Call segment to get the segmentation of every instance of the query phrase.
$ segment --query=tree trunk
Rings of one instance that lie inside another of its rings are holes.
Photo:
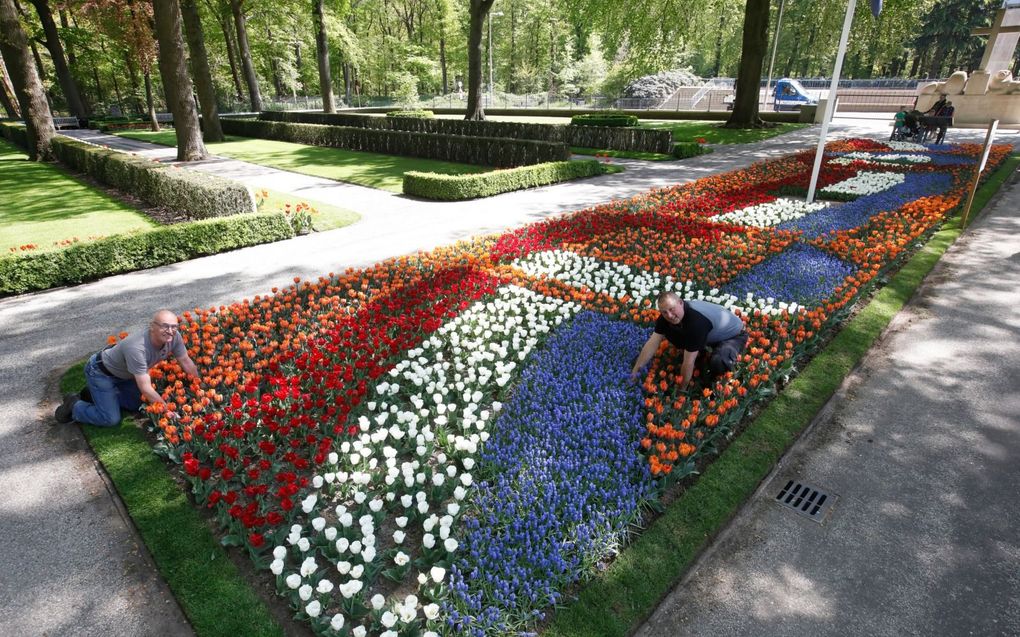
[[[29,50],[28,39],[19,22],[18,13],[13,0],[0,0],[0,53],[8,66],[8,70],[25,122],[28,135],[28,154],[31,161],[45,161],[52,158],[51,141],[55,134],[51,112],[35,65]]]
[[[344,82],[345,102],[348,107],[351,105],[352,81],[352,76],[351,67],[349,63],[346,62],[342,64]]]
[[[13,87],[10,83],[9,76],[2,56],[0,56],[0,101],[8,117],[14,119],[21,119],[20,112],[17,103],[17,98]]]
[[[484,21],[495,0],[470,0],[470,18],[469,37],[467,50],[468,58],[468,99],[465,120],[484,120],[485,116],[482,104],[482,46]]]
[[[67,59],[70,67],[74,68],[77,64],[75,52],[72,43],[68,41],[66,48]],[[67,11],[63,8],[58,10],[58,13],[62,29],[67,30],[70,28]]]
[[[136,62],[130,52],[123,50],[123,59],[128,72],[128,76],[131,83],[131,94],[133,109],[135,113],[140,114],[144,113],[144,103],[141,94],[138,77],[138,71]]]
[[[516,39],[517,23],[517,4],[510,6],[510,44],[508,68],[507,79],[507,93],[518,93],[518,87],[516,69],[518,68],[517,63]]]
[[[238,50],[245,79],[249,91],[250,105],[252,110],[257,112],[262,110],[262,102],[257,77],[251,56],[246,29],[246,19],[242,11],[243,0],[230,0],[230,5],[234,20],[237,37]]]
[[[217,21],[221,28],[224,37],[226,50],[236,97],[239,100],[243,100],[243,89],[241,83],[236,61],[234,40],[230,26],[230,19],[219,12],[215,12]]]
[[[734,110],[725,126],[733,128],[742,128],[763,127],[764,123],[758,116],[758,108],[760,96],[760,83],[764,56],[767,49],[767,34],[769,22],[769,0],[746,0],[743,28],[742,49],[735,86]]]
[[[723,35],[725,27],[725,13],[720,12],[719,26],[716,38],[715,47],[715,57],[713,73],[713,77],[719,77],[721,66],[721,52],[723,39]]]
[[[81,119],[87,119],[88,115],[77,84],[72,76],[67,64],[63,48],[52,12],[46,0],[30,0],[35,8],[40,20],[46,39],[44,43],[49,51],[57,78],[71,114]]]
[[[324,0],[313,0],[313,27],[315,31],[316,53],[321,96],[322,96],[323,109],[324,113],[335,113],[329,55],[328,40],[324,22]]]
[[[151,77],[151,73],[147,71],[144,74],[144,82],[146,97],[146,104],[150,127],[153,132],[159,132],[161,129],[156,114]]]
[[[202,125],[203,137],[206,142],[222,142],[224,137],[218,114],[216,93],[208,61],[201,21],[195,0],[180,0],[180,8],[191,61],[191,67],[195,82],[202,113]]]
[[[208,156],[202,140],[198,115],[194,100],[192,83],[188,73],[188,63],[182,31],[182,19],[178,0],[152,0],[156,34],[159,45],[159,68],[170,110],[173,115],[177,141],[177,160],[186,162],[204,159]]]
[[[100,103],[105,101],[105,97],[103,92],[101,83],[100,79],[96,65],[91,65],[93,76],[94,81],[96,89],[96,94],[97,98]]]
[[[269,58],[271,71],[275,92],[275,97],[279,99],[284,96],[284,92],[281,74],[276,54],[271,54]],[[275,44],[272,29],[267,24],[266,32],[267,42],[272,50]]]
[[[445,33],[445,27],[440,36],[440,63],[442,79],[442,94],[445,95],[449,93],[448,68],[446,52]]]

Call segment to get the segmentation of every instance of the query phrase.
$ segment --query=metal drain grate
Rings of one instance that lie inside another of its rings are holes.
[[[822,523],[826,514],[839,496],[829,494],[822,490],[790,479],[775,498],[776,502],[797,512],[817,522]]]

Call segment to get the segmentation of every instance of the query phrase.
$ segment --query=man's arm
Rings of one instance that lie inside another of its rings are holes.
[[[197,367],[188,354],[185,353],[182,357],[175,357],[184,372],[192,377],[198,379],[200,375]]]
[[[636,380],[638,376],[639,371],[647,365],[651,361],[658,349],[663,339],[663,334],[653,333],[642,348],[632,369],[631,376],[631,380]]]
[[[151,381],[150,375],[147,373],[134,375],[134,378],[139,389],[142,395],[152,404],[165,402],[161,395],[154,388]]]
[[[683,360],[681,368],[682,378],[683,376],[680,386],[681,390],[686,389],[692,380],[696,359],[698,355],[698,351],[686,351],[685,349],[683,356]]]

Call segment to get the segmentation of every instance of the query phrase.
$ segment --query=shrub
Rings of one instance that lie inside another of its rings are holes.
[[[151,204],[184,212],[192,219],[219,217],[255,212],[255,201],[252,192],[242,184],[213,175],[162,164],[131,155],[63,137],[55,137],[52,145],[54,153],[62,162],[106,184],[136,196]]]
[[[569,147],[563,143],[553,143],[534,140],[505,139],[424,133],[339,126],[255,120],[223,120],[222,125],[225,133],[243,136],[270,139],[310,145],[333,147],[395,155],[426,158],[486,166],[510,167],[569,159]],[[431,121],[397,118],[375,118],[382,121],[425,122]]]
[[[376,117],[360,114],[332,114],[268,111],[260,114],[260,120],[265,121],[331,125],[449,135],[536,140],[599,149],[646,152],[669,154],[672,142],[672,132],[667,130],[626,128],[597,126],[566,126],[558,124],[544,124],[394,117]],[[541,160],[563,159],[567,157],[558,157]]]
[[[600,113],[580,114],[572,116],[571,121],[571,126],[590,126],[613,127],[623,127],[636,126],[639,120],[637,116],[622,113],[608,112],[606,113]]]
[[[115,274],[164,265],[238,248],[291,238],[294,233],[285,215],[281,213],[267,214],[250,214],[178,224],[137,233],[113,236],[86,243],[75,244],[60,250],[0,257],[0,294],[12,294],[45,289],[60,285],[79,283]]]
[[[460,175],[448,175],[426,172],[409,171],[404,174],[402,191],[406,194],[434,200],[454,201],[477,198],[584,177],[602,174],[604,169],[597,160],[551,162],[478,174]]]
[[[27,130],[23,124],[11,122],[0,122],[0,134],[13,144],[22,148],[27,148],[28,144],[28,137]]]
[[[676,158],[681,159],[693,157],[709,153],[712,149],[696,142],[678,142],[673,145],[671,154]]]
[[[434,112],[430,110],[396,110],[394,111],[390,111],[386,113],[386,117],[412,118],[421,119],[434,119]]]

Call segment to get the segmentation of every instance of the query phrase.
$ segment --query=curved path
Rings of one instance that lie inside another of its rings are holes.
[[[51,414],[58,398],[56,382],[63,370],[96,349],[109,334],[139,329],[156,308],[167,306],[180,310],[223,304],[288,284],[293,277],[314,278],[323,273],[371,264],[384,259],[527,223],[542,217],[749,165],[754,161],[813,146],[817,126],[760,143],[718,148],[712,154],[679,162],[615,161],[628,167],[624,173],[455,204],[424,202],[373,190],[217,158],[196,168],[234,177],[252,185],[297,193],[362,213],[363,221],[345,228],[109,278],[97,282],[0,300],[0,377],[4,391],[0,403],[0,517],[0,625],[6,635],[190,635],[190,627],[137,536],[116,495],[108,488],[77,426],[53,426]],[[860,122],[837,127],[837,134],[888,134],[888,123]],[[135,152],[167,153],[165,149],[134,143]],[[954,139],[980,135],[960,133]]]

